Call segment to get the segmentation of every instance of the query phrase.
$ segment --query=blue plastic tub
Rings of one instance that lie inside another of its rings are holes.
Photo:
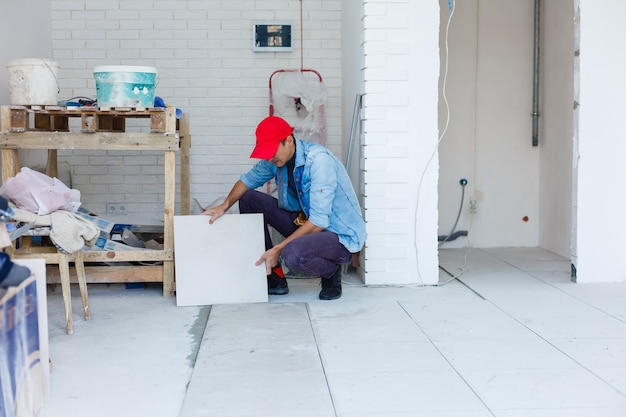
[[[153,67],[137,66],[99,66],[94,68],[94,76],[96,81],[97,103],[98,107],[123,107],[146,108],[154,106],[154,101],[155,89],[157,78],[157,69]]]

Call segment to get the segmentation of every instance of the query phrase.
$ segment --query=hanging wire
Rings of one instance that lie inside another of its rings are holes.
[[[300,0],[300,29],[301,33],[300,37],[301,49],[300,47],[301,55],[301,64],[300,69],[302,70],[304,69],[303,58],[303,0]]]

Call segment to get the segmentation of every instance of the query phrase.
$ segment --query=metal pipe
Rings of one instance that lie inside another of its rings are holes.
[[[532,114],[532,146],[538,146],[539,126],[539,73],[540,67],[539,63],[540,59],[540,0],[535,0],[534,9],[534,43],[533,64],[534,68],[533,81],[533,106],[531,116]]]

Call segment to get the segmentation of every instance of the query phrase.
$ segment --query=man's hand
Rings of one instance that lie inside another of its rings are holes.
[[[204,210],[201,214],[211,216],[210,221],[209,219],[209,224],[213,224],[216,220],[225,214],[226,210],[221,205],[215,207]]]
[[[254,265],[258,266],[265,262],[266,270],[266,275],[270,275],[274,266],[278,265],[279,261],[279,257],[281,252],[281,249],[277,247],[273,247],[265,252],[261,258]]]

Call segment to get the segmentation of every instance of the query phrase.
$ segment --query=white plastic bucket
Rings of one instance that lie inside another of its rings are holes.
[[[100,66],[94,68],[94,76],[96,81],[97,103],[98,107],[136,107],[145,108],[154,106],[154,91],[156,83],[157,69],[153,67],[137,66]]]
[[[55,61],[44,59],[15,59],[8,62],[7,66],[9,78],[9,99],[11,105],[57,105],[57,99],[59,91],[59,86],[57,78],[59,66]]]

